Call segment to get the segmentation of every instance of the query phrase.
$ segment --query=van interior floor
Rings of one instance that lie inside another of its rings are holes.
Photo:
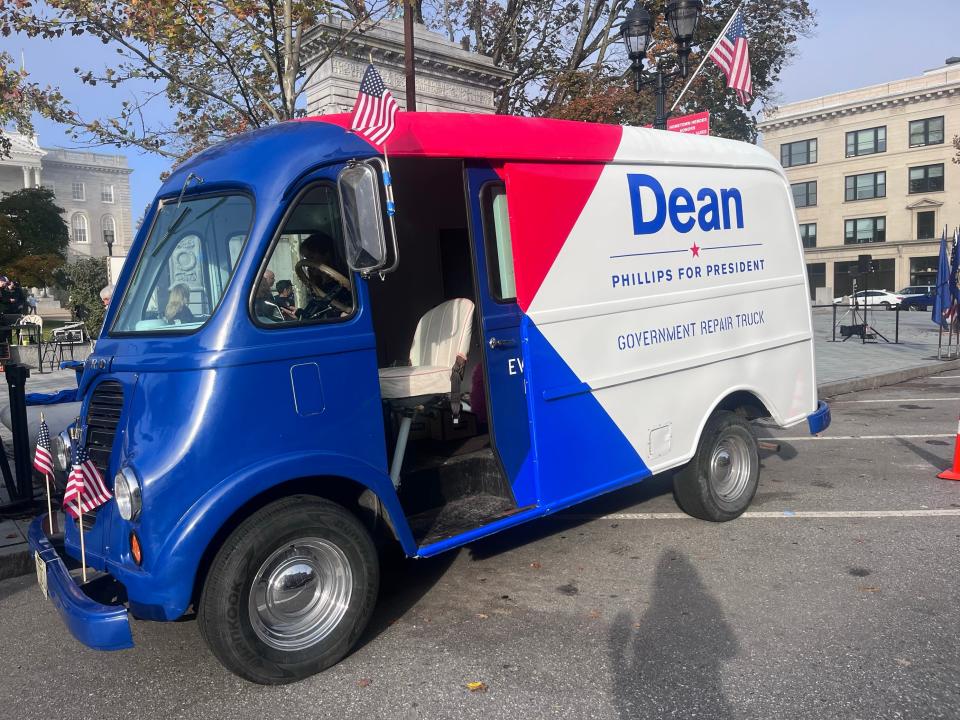
[[[505,481],[487,436],[483,435],[459,441],[422,441],[412,444],[407,456],[399,490],[399,497],[417,544],[424,546],[481,526],[516,512],[517,508],[509,487]]]

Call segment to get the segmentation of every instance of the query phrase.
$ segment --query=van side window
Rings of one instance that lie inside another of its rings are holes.
[[[285,222],[269,253],[267,263],[251,293],[251,311],[256,324],[266,327],[287,327],[320,322],[338,322],[354,316],[356,306],[352,275],[345,260],[337,189],[331,183],[321,183],[310,188],[300,196]]]
[[[503,302],[511,302],[516,300],[516,288],[507,199],[505,188],[501,185],[488,185],[483,188],[481,198],[484,216],[484,228],[488,270],[491,293],[496,300]]]

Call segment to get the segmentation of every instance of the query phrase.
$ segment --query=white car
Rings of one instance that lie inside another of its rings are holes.
[[[868,306],[879,306],[889,310],[896,309],[904,300],[904,296],[885,290],[868,290],[858,292],[851,296],[846,296],[834,299],[834,304],[847,303],[851,305]]]

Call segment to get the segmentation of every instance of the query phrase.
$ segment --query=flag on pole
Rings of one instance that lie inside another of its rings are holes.
[[[941,239],[938,269],[931,320],[945,329],[948,327],[950,318],[952,302],[950,292],[950,272],[947,249],[946,228]]]
[[[45,420],[41,419],[38,435],[33,465],[36,470],[45,476],[53,474],[54,470],[51,449],[51,440],[49,430]]]
[[[949,283],[949,288],[953,306],[960,305],[960,285],[957,284],[960,280],[960,250],[960,232],[955,231],[951,260]],[[944,235],[947,233],[945,229]]]
[[[79,517],[79,511],[88,512],[98,507],[108,501],[113,496],[105,485],[102,476],[90,458],[87,449],[80,446],[80,442],[74,442],[72,465],[69,475],[63,503],[64,509],[75,518]]]
[[[395,116],[399,106],[372,64],[368,64],[362,79],[357,99],[354,106],[351,129],[361,135],[374,144],[380,145],[385,142],[394,129]]]
[[[742,8],[738,8],[724,33],[717,41],[709,56],[723,71],[727,77],[728,87],[735,90],[742,104],[747,105],[752,99],[752,79],[748,43],[743,18]]]

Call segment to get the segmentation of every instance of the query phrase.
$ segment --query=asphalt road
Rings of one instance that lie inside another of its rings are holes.
[[[524,718],[845,718],[957,718],[960,714],[960,484],[936,480],[935,473],[950,462],[960,394],[960,373],[834,399],[834,424],[823,440],[789,430],[780,455],[766,454],[753,516],[718,526],[678,516],[667,482],[656,480],[574,510],[571,517],[535,523],[436,559],[405,563],[389,575],[375,618],[359,649],[332,670],[296,685],[274,688],[252,686],[223,671],[202,643],[192,619],[172,624],[134,623],[135,650],[109,654],[90,652],[71,639],[29,576],[0,583],[0,717],[19,718]],[[487,691],[470,692],[467,682],[484,682]],[[783,512],[813,512],[814,517],[788,517]],[[890,511],[879,516],[850,516],[865,511]]]

